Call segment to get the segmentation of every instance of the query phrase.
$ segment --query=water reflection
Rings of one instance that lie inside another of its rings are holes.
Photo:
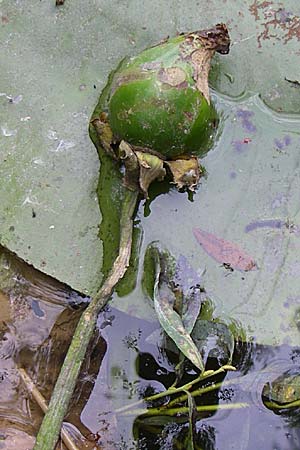
[[[213,413],[199,413],[194,441],[195,448],[203,449],[242,450],[267,449],[277,449],[296,450],[299,446],[299,409],[291,409],[282,414],[282,411],[267,410],[263,403],[262,394],[266,382],[276,377],[293,364],[296,374],[298,370],[297,357],[299,350],[284,346],[275,348],[240,344],[234,356],[234,365],[238,368],[238,372],[229,372],[226,376],[224,382],[216,385],[216,389],[208,393],[197,401],[197,405],[217,404],[222,405],[246,404],[246,408],[223,410],[219,410]],[[141,415],[135,419],[133,431],[142,448],[154,450],[159,449],[176,449],[187,448],[188,423],[188,417],[176,416],[171,422],[169,417],[163,416],[149,417]],[[156,362],[151,366],[155,367]],[[270,433],[265,432],[270,429]]]
[[[38,406],[29,397],[27,390],[20,379],[18,368],[24,366],[46,399],[50,398],[51,392],[80,314],[77,310],[80,305],[86,303],[87,299],[82,297],[61,283],[35,270],[2,248],[0,255],[0,305],[1,311],[0,328],[0,431],[4,429],[1,441],[5,449],[14,448],[19,450],[32,448],[33,437],[36,433],[42,418],[42,414]],[[93,365],[88,357],[85,363],[91,367],[94,373],[98,371],[101,358],[96,358],[97,366]],[[80,383],[81,389],[91,390],[93,386],[86,383]],[[77,392],[77,402],[82,409],[81,392]],[[88,378],[86,366],[82,373],[82,379]],[[94,337],[99,343],[99,335]],[[17,447],[11,447],[13,441]],[[92,346],[89,355],[93,353]],[[76,413],[78,408],[72,408]],[[103,347],[99,346],[103,354]]]
[[[84,436],[81,448],[93,447],[155,450],[160,449],[166,450],[187,448],[188,430],[188,416],[184,415],[146,417],[139,413],[139,408],[145,408],[145,403],[137,403],[134,414],[115,414],[116,409],[138,402],[145,397],[164,390],[172,385],[176,377],[174,369],[179,357],[174,351],[158,346],[159,340],[151,339],[159,326],[155,323],[145,321],[108,307],[99,316],[97,329],[88,351],[67,420],[73,425],[75,436]],[[7,450],[13,439],[18,443],[18,450],[30,448],[42,418],[42,413],[20,381],[18,373],[18,366],[24,367],[45,397],[49,398],[81,312],[80,304],[88,301],[66,287],[5,254],[0,271],[1,285],[0,305],[1,309],[0,330],[0,433],[4,438]],[[276,380],[286,373],[297,375],[300,362],[300,349],[287,346],[271,347],[235,342],[233,362],[238,372],[229,372],[214,379],[215,386],[208,382],[194,388],[207,387],[206,393],[194,396],[197,406],[218,405],[223,409],[199,412],[195,426],[194,447],[207,450],[240,450],[275,449],[294,450],[300,447],[299,422],[299,409],[267,409],[262,394],[267,383]],[[207,368],[217,368],[219,364],[213,353],[207,357]],[[195,371],[190,367],[186,367],[184,383],[195,378]],[[161,399],[159,405],[174,401],[172,397]],[[236,409],[226,409],[238,404],[247,405]],[[157,406],[153,401],[148,407]]]

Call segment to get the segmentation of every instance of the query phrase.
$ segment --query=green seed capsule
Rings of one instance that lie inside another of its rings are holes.
[[[118,141],[124,140],[134,145],[149,148],[158,152],[167,158],[174,158],[184,154],[196,154],[200,156],[208,150],[210,140],[215,130],[217,122],[216,110],[210,101],[208,83],[208,77],[211,59],[215,51],[228,54],[230,42],[226,25],[220,24],[210,29],[177,36],[151,48],[147,49],[135,57],[124,60],[113,75],[108,100],[108,119],[114,138]]]

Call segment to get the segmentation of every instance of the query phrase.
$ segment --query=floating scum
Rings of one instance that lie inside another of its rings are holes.
[[[226,25],[218,24],[212,28],[178,35],[174,38],[167,39],[157,45],[145,50],[135,57],[124,59],[110,75],[91,120],[91,135],[98,149],[105,152],[124,167],[123,185],[126,187],[121,211],[119,252],[110,272],[99,291],[82,314],[55,387],[34,448],[35,450],[54,449],[58,438],[62,422],[66,414],[88,343],[93,333],[99,311],[105,306],[111,295],[115,286],[124,275],[129,264],[132,242],[132,221],[140,194],[147,198],[149,185],[155,180],[162,180],[169,172],[177,188],[193,191],[197,186],[201,173],[198,157],[203,155],[209,150],[218,122],[217,113],[210,99],[208,81],[211,60],[215,52],[225,54],[229,53],[230,39]]]

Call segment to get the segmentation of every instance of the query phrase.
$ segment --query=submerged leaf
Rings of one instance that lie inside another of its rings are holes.
[[[188,260],[184,255],[180,255],[176,261],[176,265],[175,276],[176,284],[179,284],[184,296],[190,296],[192,290],[197,287],[199,288],[202,279],[203,271],[196,271],[190,264]]]
[[[196,424],[197,412],[196,403],[194,398],[188,390],[183,391],[186,393],[188,399],[189,417],[189,428],[186,445],[186,449],[189,450],[194,450],[194,439],[196,435]]]
[[[193,331],[194,326],[199,315],[201,308],[201,300],[200,291],[195,293],[195,295],[191,295],[191,297],[185,299],[183,303],[183,307],[182,318],[183,324],[186,330],[189,334]]]
[[[244,271],[249,271],[258,268],[253,258],[243,251],[240,247],[233,243],[216,236],[213,234],[197,228],[193,230],[194,235],[201,246],[202,246],[206,253],[217,261],[222,264],[227,264],[233,269]]]
[[[201,356],[190,335],[190,331],[186,330],[181,316],[174,309],[176,298],[174,291],[171,289],[172,279],[175,274],[175,270],[174,259],[167,250],[162,249],[157,243],[152,243],[148,248],[145,257],[145,267],[148,268],[154,279],[154,284],[151,297],[153,293],[154,307],[159,321],[162,327],[167,334],[174,342],[180,351],[200,370],[204,372],[204,367]],[[148,294],[150,293],[151,285],[148,274],[144,274],[144,283]]]
[[[265,397],[270,401],[283,405],[300,400],[300,376],[298,371],[294,368],[288,370],[275,379],[267,382],[264,386],[262,393],[263,397]]]
[[[154,292],[154,307],[161,325],[165,331],[175,343],[180,350],[196,367],[202,371],[204,371],[204,367],[201,356],[189,334],[184,327],[182,320],[178,313],[173,308],[175,298],[173,293],[165,283],[163,287],[159,282],[160,278],[158,273],[157,275]]]

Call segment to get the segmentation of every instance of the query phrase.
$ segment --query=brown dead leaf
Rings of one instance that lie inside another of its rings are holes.
[[[231,268],[243,271],[249,271],[258,268],[253,258],[246,253],[237,245],[231,242],[218,237],[211,233],[205,231],[198,228],[195,228],[193,231],[195,237],[206,253],[220,263],[229,265]]]

